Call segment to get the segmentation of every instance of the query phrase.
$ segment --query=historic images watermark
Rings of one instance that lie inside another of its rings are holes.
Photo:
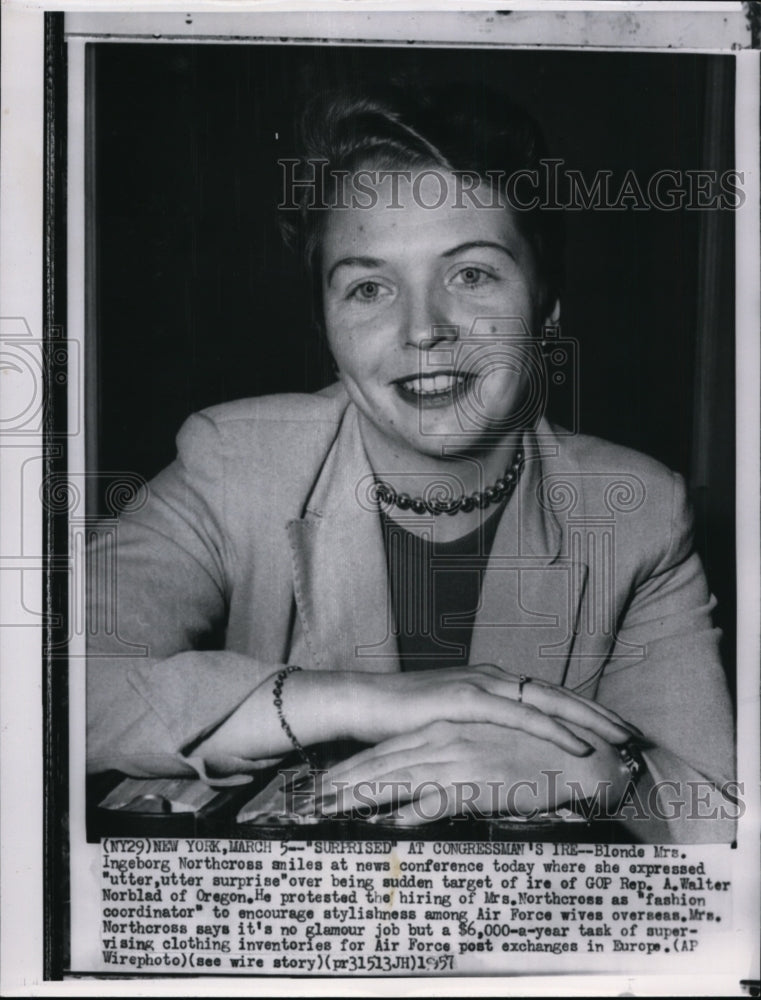
[[[537,210],[576,211],[619,211],[738,210],[745,204],[744,172],[733,169],[660,169],[646,175],[631,169],[622,172],[603,168],[590,173],[566,166],[562,158],[543,159],[538,169],[527,168],[514,171],[488,170],[482,174],[468,170],[447,171],[440,168],[334,170],[326,159],[283,158],[278,161],[281,171],[281,210],[405,209],[402,198],[410,197],[416,206],[428,210],[451,208],[510,209],[519,213]]]
[[[495,818],[518,819],[535,819],[549,813],[557,804],[586,820],[611,819],[648,822],[652,820],[738,820],[745,814],[744,783],[732,780],[720,784],[704,779],[680,781],[666,779],[644,785],[629,777],[623,788],[607,780],[598,781],[591,790],[574,779],[562,779],[562,770],[543,769],[534,780],[455,781],[445,784],[433,779],[416,782],[403,778],[363,779],[355,783],[335,778],[325,778],[330,773],[323,768],[309,771],[284,769],[282,773],[283,781],[282,816],[298,816],[303,821],[324,819],[326,815],[350,815],[367,820],[380,819],[393,822],[400,819],[399,810],[404,807],[409,826],[449,819],[460,820]]]

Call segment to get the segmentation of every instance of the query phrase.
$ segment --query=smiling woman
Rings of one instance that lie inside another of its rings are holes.
[[[354,208],[332,214],[325,226],[323,304],[328,340],[347,392],[365,419],[365,439],[372,465],[396,472],[403,488],[405,474],[420,472],[421,455],[440,463],[455,450],[466,454],[478,450],[482,465],[467,467],[466,491],[479,487],[481,475],[493,482],[513,460],[504,441],[495,449],[493,437],[517,430],[515,419],[531,386],[520,353],[526,352],[531,332],[541,327],[540,305],[540,283],[531,247],[505,208],[484,209],[476,205],[428,209],[410,193],[400,197],[400,212],[389,211],[381,197],[373,209]],[[484,334],[514,353],[514,365],[496,365],[491,350],[484,350]],[[444,175],[444,182],[454,184],[455,177]],[[517,450],[519,438],[514,435],[512,450]]]
[[[283,202],[283,227],[308,264],[339,382],[321,393],[241,400],[193,415],[179,434],[177,460],[152,481],[144,506],[119,523],[118,633],[93,635],[89,663],[89,758],[94,771],[113,767],[133,775],[199,775],[211,784],[235,784],[294,750],[310,761],[310,746],[351,738],[364,747],[328,770],[319,811],[326,816],[365,804],[370,783],[376,808],[398,807],[398,820],[415,823],[465,812],[499,817],[594,803],[610,814],[626,799],[632,839],[721,840],[732,836],[732,726],[709,590],[693,546],[682,478],[641,454],[551,425],[545,418],[547,349],[560,317],[562,220],[556,204],[536,193],[546,155],[538,125],[503,99],[462,87],[454,90],[324,95],[304,112],[303,159]],[[123,658],[124,642],[147,646],[147,659]],[[520,180],[530,179],[536,195],[527,201]]]

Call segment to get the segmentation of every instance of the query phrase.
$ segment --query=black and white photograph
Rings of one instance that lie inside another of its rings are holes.
[[[262,996],[279,976],[304,995],[386,976],[389,990],[431,996],[453,975],[469,996],[507,982],[556,995],[621,993],[752,996],[758,987],[758,10],[743,4],[619,5],[601,11],[578,5],[467,10],[260,10],[36,11],[40,146],[38,307],[5,249],[2,279],[11,292],[1,316],[13,400],[4,419],[2,461],[14,477],[19,542],[4,543],[7,636],[22,643],[32,614],[38,635],[40,734],[28,762],[38,769],[43,969],[34,996],[73,976],[104,988],[139,976],[164,991],[245,987]],[[5,217],[22,220],[6,179]],[[24,753],[11,725],[6,745]]]

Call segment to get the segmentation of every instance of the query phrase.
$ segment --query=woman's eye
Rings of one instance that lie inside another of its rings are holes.
[[[368,280],[362,282],[353,288],[349,293],[348,298],[368,303],[378,300],[384,293],[385,289],[379,282]]]
[[[460,270],[454,277],[454,283],[463,285],[467,287],[473,288],[481,286],[487,283],[493,277],[490,273],[480,268],[473,266],[468,266]]]

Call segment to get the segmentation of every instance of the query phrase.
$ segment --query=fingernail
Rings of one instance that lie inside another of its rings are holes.
[[[594,752],[595,752],[595,747],[586,741],[580,738],[578,738],[579,743],[584,747],[584,756],[587,756]]]

